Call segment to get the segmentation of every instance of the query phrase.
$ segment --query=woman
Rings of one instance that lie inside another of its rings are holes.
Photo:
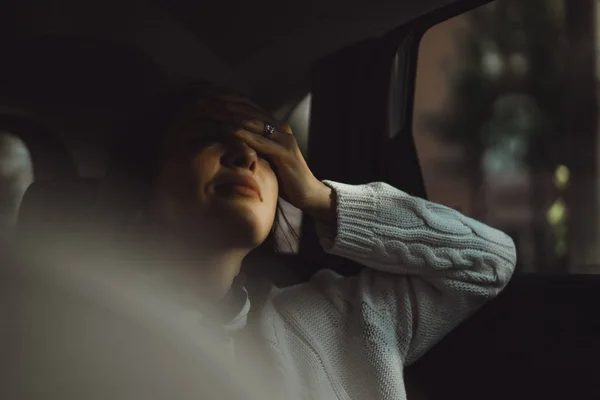
[[[161,110],[162,123],[153,122],[138,153],[124,152],[129,165],[118,169],[130,191],[132,179],[143,185],[136,187],[137,201],[150,199],[142,209],[141,221],[150,222],[160,237],[159,253],[166,255],[169,265],[186,266],[189,278],[204,298],[216,306],[225,332],[256,331],[262,347],[281,373],[282,383],[306,397],[334,399],[401,399],[406,397],[402,371],[505,287],[515,269],[515,245],[507,235],[443,206],[410,196],[382,182],[354,186],[330,181],[319,181],[311,172],[298,147],[290,127],[279,123],[249,99],[205,86],[189,91],[177,101],[168,100],[171,111]],[[327,269],[315,275],[310,282],[283,289],[273,288],[248,323],[249,301],[244,289],[233,283],[247,256],[271,238],[279,196],[315,219],[324,251],[359,262],[366,266],[358,276],[344,278]]]

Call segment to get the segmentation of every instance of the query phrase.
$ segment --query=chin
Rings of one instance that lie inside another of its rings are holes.
[[[250,210],[239,209],[233,210],[230,209],[225,212],[219,212],[216,221],[213,223],[214,233],[219,232],[220,236],[232,245],[248,248],[252,248],[258,246],[263,242],[267,235],[262,232],[264,230],[261,226],[264,222],[260,220],[258,215]]]

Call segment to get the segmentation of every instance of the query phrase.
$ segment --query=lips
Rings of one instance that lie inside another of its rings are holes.
[[[262,201],[262,197],[260,189],[255,179],[249,176],[237,175],[227,175],[217,179],[214,187],[216,191],[236,192],[243,195],[247,195],[252,197],[256,197]]]

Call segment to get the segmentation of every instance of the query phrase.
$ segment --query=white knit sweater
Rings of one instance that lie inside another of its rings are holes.
[[[377,183],[355,186],[325,181],[337,194],[337,229],[319,225],[318,232],[324,251],[362,263],[366,267],[358,276],[345,278],[329,270],[320,271],[307,283],[283,289],[273,289],[259,317],[260,334],[270,344],[269,349],[286,378],[304,398],[349,400],[406,399],[402,369],[418,359],[454,328],[502,290],[514,272],[516,257],[514,243],[507,235],[463,215],[452,209],[411,196],[385,183]],[[234,330],[242,326],[249,304],[245,307],[229,328]]]
[[[356,261],[366,266],[358,276],[344,278],[329,270],[320,271],[307,283],[283,289],[273,288],[251,324],[246,324],[250,305],[247,297],[240,302],[237,315],[224,326],[227,336],[220,327],[216,335],[230,346],[216,345],[206,331],[196,298],[185,295],[187,289],[193,292],[194,283],[185,279],[173,285],[160,277],[160,268],[152,272],[148,265],[118,264],[110,254],[68,254],[69,263],[40,264],[38,269],[11,271],[30,276],[32,290],[0,289],[1,305],[14,305],[17,318],[4,325],[14,331],[20,345],[11,345],[1,360],[9,366],[20,365],[21,369],[4,369],[21,375],[6,381],[21,385],[15,389],[5,386],[13,399],[20,390],[29,398],[92,399],[226,399],[223,389],[215,389],[213,396],[204,394],[208,387],[223,381],[242,390],[244,399],[258,399],[397,400],[406,398],[403,371],[485,303],[498,294],[507,283],[515,267],[515,246],[508,236],[444,206],[421,200],[383,183],[355,186],[326,181],[337,193],[337,227],[318,226],[323,249],[330,253]],[[263,371],[277,371],[276,377],[267,376],[285,392],[266,396],[258,392],[271,392]],[[248,332],[257,332],[258,341],[250,341]],[[231,357],[221,365],[221,358],[228,353]]]

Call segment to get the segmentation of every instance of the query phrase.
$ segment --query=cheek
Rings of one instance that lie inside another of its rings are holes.
[[[209,190],[210,190],[209,183],[217,174],[220,166],[220,158],[218,155],[211,152],[201,152],[192,159],[190,169],[190,178],[193,182],[191,183],[195,190],[196,195],[204,198]]]
[[[265,183],[265,193],[263,195],[266,201],[268,198],[269,206],[274,210],[273,212],[274,214],[277,204],[279,195],[279,191],[278,182],[276,175],[270,170],[265,177],[264,181]]]

